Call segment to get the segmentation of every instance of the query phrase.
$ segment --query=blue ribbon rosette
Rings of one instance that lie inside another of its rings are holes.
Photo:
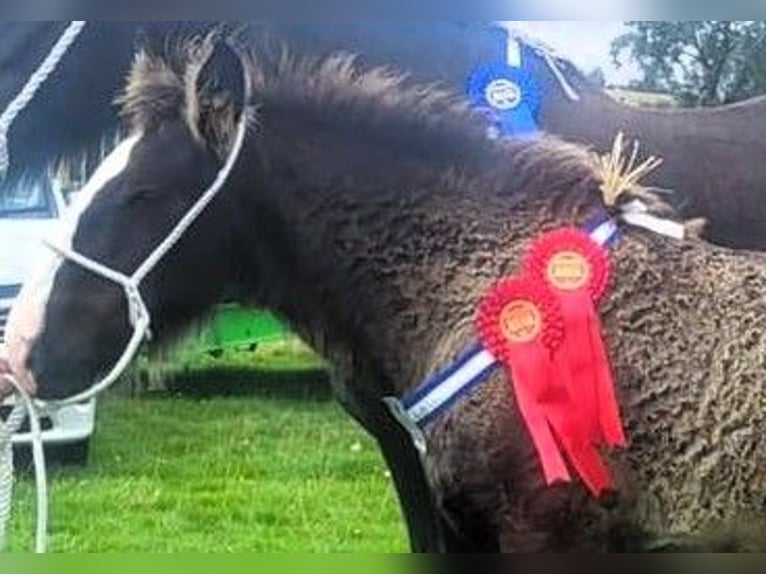
[[[488,116],[496,135],[508,137],[537,137],[540,132],[536,120],[541,102],[540,91],[531,74],[522,68],[515,68],[503,62],[496,62],[481,66],[472,73],[468,81],[468,97],[473,106]]]

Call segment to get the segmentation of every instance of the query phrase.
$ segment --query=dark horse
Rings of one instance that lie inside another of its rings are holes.
[[[641,108],[617,102],[601,89],[594,86],[569,62],[555,57],[555,63],[580,97],[579,102],[566,97],[548,62],[540,55],[545,49],[522,42],[525,66],[539,84],[544,96],[539,112],[539,122],[546,131],[571,141],[587,144],[604,151],[611,146],[615,133],[620,130],[640,140],[645,151],[664,158],[664,163],[647,182],[677,192],[675,202],[685,216],[707,218],[706,239],[729,247],[766,250],[766,189],[766,164],[762,158],[766,157],[766,96],[735,104],[713,108],[664,110]]]
[[[630,441],[627,451],[607,454],[618,492],[608,500],[594,500],[579,482],[546,488],[505,373],[500,371],[426,429],[428,451],[422,466],[403,431],[392,422],[380,400],[410,390],[475,340],[473,319],[478,301],[489,285],[515,271],[524,244],[542,230],[581,223],[603,207],[600,175],[589,152],[548,138],[538,142],[489,141],[473,115],[450,94],[422,86],[403,86],[399,77],[380,70],[361,73],[347,56],[316,59],[253,45],[245,58],[223,45],[202,43],[165,57],[141,56],[133,70],[123,103],[132,136],[109,157],[89,185],[89,198],[67,239],[76,251],[130,274],[210,183],[230,150],[238,118],[252,113],[253,128],[222,193],[141,286],[160,342],[209,309],[227,288],[280,314],[339,369],[334,389],[340,402],[379,442],[394,477],[415,549],[486,551],[700,549],[765,549],[766,419],[763,329],[766,261],[757,254],[737,254],[694,240],[679,242],[628,228],[613,253],[614,279],[602,314]],[[10,359],[17,376],[40,398],[71,396],[112,365],[130,335],[123,291],[71,262],[54,260],[38,282],[27,285],[9,326]],[[248,84],[256,100],[251,108],[245,95]]]

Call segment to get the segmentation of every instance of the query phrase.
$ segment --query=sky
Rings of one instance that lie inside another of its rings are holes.
[[[611,41],[626,31],[622,21],[512,21],[505,24],[519,29],[551,46],[571,60],[586,73],[600,66],[605,73],[608,83],[622,85],[640,76],[636,68],[629,65],[618,68],[613,64],[610,52]]]

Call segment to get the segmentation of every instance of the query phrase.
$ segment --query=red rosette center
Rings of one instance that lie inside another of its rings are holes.
[[[530,277],[514,277],[505,280],[491,288],[482,300],[478,308],[477,323],[479,335],[486,348],[499,360],[505,363],[509,361],[509,346],[530,344],[538,341],[552,351],[561,344],[563,337],[563,323],[559,304],[545,284]]]
[[[560,290],[570,292],[586,289],[595,303],[600,301],[605,293],[610,275],[610,264],[608,252],[586,233],[576,228],[562,228],[548,233],[537,239],[528,252],[524,264],[525,269],[537,277],[545,279],[552,286]]]

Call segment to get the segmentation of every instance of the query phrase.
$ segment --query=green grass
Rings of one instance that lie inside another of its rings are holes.
[[[57,470],[52,480],[51,551],[62,552],[128,551],[155,552],[201,551],[378,552],[405,551],[407,546],[398,506],[384,465],[373,442],[329,398],[323,386],[308,393],[305,380],[254,388],[248,398],[108,398],[100,402],[90,464],[83,470]],[[30,478],[18,484],[12,534],[12,550],[28,550],[32,539],[33,490]]]

